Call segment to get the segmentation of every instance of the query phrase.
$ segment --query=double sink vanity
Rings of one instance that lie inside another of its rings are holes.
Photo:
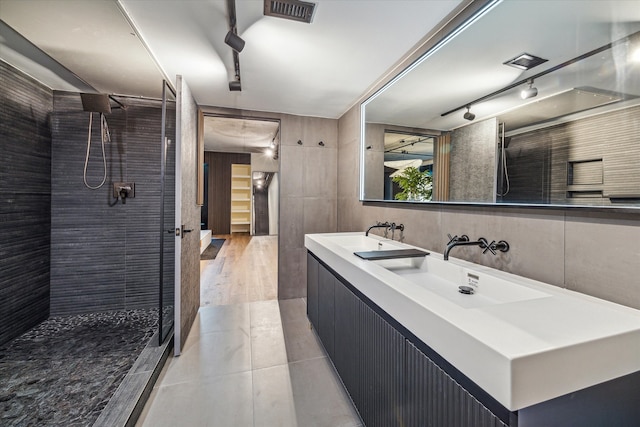
[[[451,257],[446,262],[442,255],[395,241],[361,233],[306,234],[307,262],[307,301],[309,318],[361,416],[367,426],[568,426],[640,426],[640,312],[631,308]],[[363,259],[356,252],[382,255]],[[411,256],[401,256],[406,249]]]

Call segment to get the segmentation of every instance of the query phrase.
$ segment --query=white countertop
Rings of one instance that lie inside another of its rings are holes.
[[[306,234],[305,246],[334,270],[508,409],[513,411],[640,370],[640,311],[593,297],[450,257],[450,261],[443,261],[441,254],[433,253],[425,258],[378,261],[367,261],[353,255],[354,251],[376,249],[378,241],[383,244],[381,249],[410,248],[414,247],[374,236],[364,237],[364,233]],[[466,284],[468,272],[481,278],[475,295],[457,294],[457,285]],[[422,286],[422,282],[432,282],[440,287]],[[454,286],[451,294],[444,293],[448,286]]]

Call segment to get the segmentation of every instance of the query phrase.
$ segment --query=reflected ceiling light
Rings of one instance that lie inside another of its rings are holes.
[[[630,56],[631,61],[633,62],[640,63],[640,47],[634,50]]]
[[[470,111],[470,106],[467,106],[467,111],[464,113],[463,118],[470,121],[474,120],[476,116],[472,113]]]
[[[273,157],[274,153],[274,150],[271,148],[267,148],[265,151],[265,155],[270,156],[268,157]]]
[[[537,88],[533,87],[533,80],[532,78],[529,82],[529,87],[521,91],[520,96],[523,99],[528,99],[537,96],[538,92]]]
[[[229,30],[224,39],[225,43],[238,53],[242,51],[245,45],[245,41],[241,38],[235,33],[231,30]]]

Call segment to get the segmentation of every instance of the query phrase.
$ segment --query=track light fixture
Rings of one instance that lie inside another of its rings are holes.
[[[521,99],[528,99],[537,96],[538,93],[538,89],[532,86],[534,82],[532,78],[530,81],[529,79],[529,86],[527,89],[523,89],[520,94]]]
[[[475,119],[475,114],[471,113],[470,110],[470,105],[465,107],[468,109],[467,110],[464,114],[463,117],[465,119],[471,121]]]
[[[240,77],[241,76],[237,75],[235,76],[235,80],[229,82],[229,90],[232,91],[241,91],[241,84]]]
[[[231,30],[229,30],[224,39],[225,43],[238,53],[242,51],[245,45],[245,41],[241,38],[235,33]]]

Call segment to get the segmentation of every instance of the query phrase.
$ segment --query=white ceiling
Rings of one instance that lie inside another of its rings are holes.
[[[313,22],[309,24],[263,16],[263,0],[236,0],[238,34],[247,42],[240,56],[242,92],[230,92],[227,85],[233,76],[232,50],[223,42],[228,29],[226,0],[0,0],[0,19],[72,72],[48,67],[47,57],[38,57],[32,52],[24,53],[25,44],[15,43],[7,35],[11,30],[0,26],[0,57],[56,90],[87,91],[86,86],[74,79],[74,74],[100,92],[159,97],[163,76],[174,82],[176,74],[184,77],[199,104],[333,118],[338,118],[388,70],[459,4],[461,0],[318,0]]]

